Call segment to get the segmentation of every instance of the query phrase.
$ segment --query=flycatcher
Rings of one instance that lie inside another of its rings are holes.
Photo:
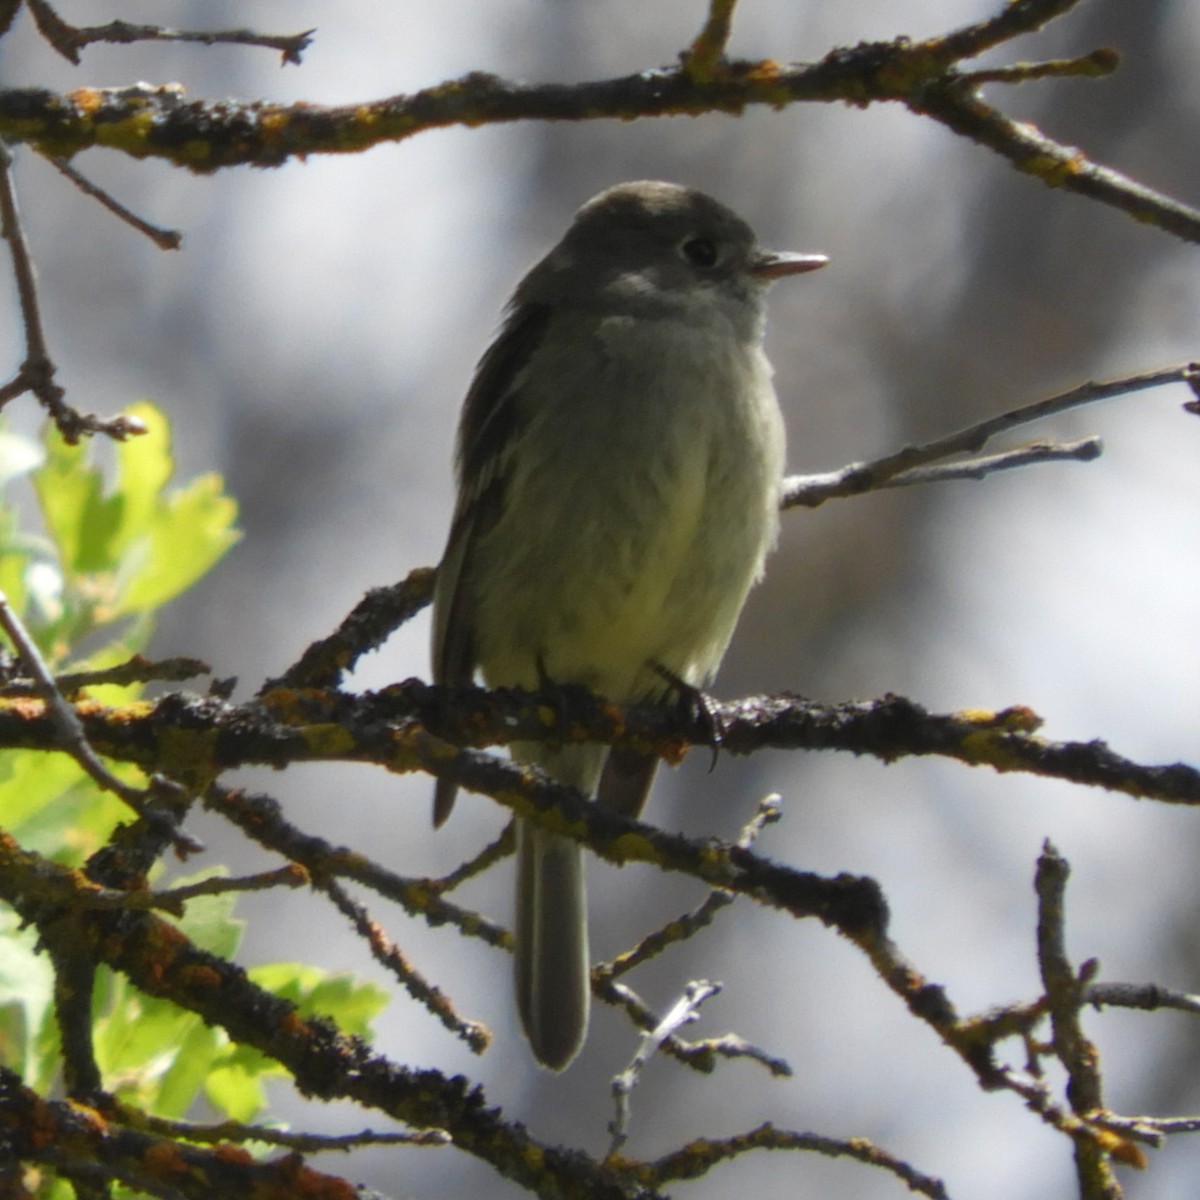
[[[458,499],[434,600],[433,675],[440,684],[464,684],[480,670],[488,685],[535,689],[546,680],[583,685],[621,705],[665,701],[677,681],[703,689],[718,669],[745,600],[776,539],[785,446],[784,428],[763,346],[765,294],[773,280],[825,266],[825,256],[764,252],[744,220],[706,194],[663,182],[633,182],[610,188],[582,206],[563,238],[518,284],[497,339],[483,355],[464,403],[457,442]],[[566,1068],[584,1041],[589,1014],[590,972],[582,855],[579,844],[522,822],[518,830],[515,972],[519,1014],[537,1060],[553,1070]],[[533,742],[513,745],[512,753],[623,815],[640,814],[658,760],[596,744],[552,745]],[[454,784],[440,781],[433,819],[440,826],[454,803]]]

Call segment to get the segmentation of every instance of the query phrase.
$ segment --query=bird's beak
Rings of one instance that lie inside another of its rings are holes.
[[[787,276],[813,271],[827,265],[830,260],[827,256],[818,254],[805,254],[786,252],[773,252],[763,251],[751,263],[749,269],[752,275],[762,280],[771,281]]]

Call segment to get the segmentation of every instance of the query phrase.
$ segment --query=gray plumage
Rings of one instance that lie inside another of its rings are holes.
[[[433,674],[440,684],[468,683],[480,669],[488,685],[536,689],[543,680],[584,685],[620,704],[659,700],[671,689],[667,676],[701,688],[713,677],[777,531],[785,435],[762,344],[765,286],[773,279],[824,265],[823,257],[763,253],[746,222],[706,195],[670,184],[642,182],[613,187],[583,206],[562,240],[518,285],[499,336],[482,359],[463,407],[457,453],[459,497],[434,596]],[[590,988],[583,865],[579,845],[533,827],[518,829],[516,991],[522,1022],[539,1062],[560,1070],[576,1055],[586,1033]],[[656,763],[625,750],[608,756],[604,745],[514,745],[513,754],[628,816],[640,812]],[[442,781],[435,796],[435,823],[445,821],[454,801],[454,786]]]

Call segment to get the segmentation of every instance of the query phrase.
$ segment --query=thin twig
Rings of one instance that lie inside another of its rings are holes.
[[[285,1147],[301,1153],[317,1153],[327,1151],[345,1151],[362,1146],[445,1146],[452,1140],[444,1131],[434,1129],[406,1132],[377,1132],[368,1129],[359,1133],[342,1135],[323,1135],[287,1131],[282,1129],[229,1120],[209,1125],[204,1125],[159,1117],[122,1102],[112,1100],[106,1105],[123,1124],[163,1136],[200,1144],[257,1142]]]
[[[187,901],[200,897],[239,892],[266,890],[281,886],[297,888],[312,882],[303,868],[292,863],[276,870],[243,877],[214,876],[196,883],[171,889],[154,890],[147,888],[123,890],[97,886],[95,891],[80,894],[74,901],[77,907],[100,910],[165,911],[177,916],[183,915]]]
[[[336,879],[318,878],[313,885],[328,895],[339,911],[349,918],[356,930],[366,941],[374,958],[397,979],[409,994],[432,1014],[448,1029],[467,1044],[474,1053],[484,1053],[491,1041],[491,1031],[484,1025],[460,1016],[447,996],[437,987],[426,980],[395,942],[391,941],[364,906],[353,900]]]
[[[598,981],[616,980],[645,962],[660,955],[668,946],[688,939],[712,923],[719,911],[733,903],[735,894],[723,889],[713,889],[697,908],[669,922],[664,926],[641,939],[635,947],[617,956],[609,963],[597,964],[593,969]],[[781,818],[781,798],[778,793],[771,793],[760,802],[754,814],[741,831],[735,845],[743,849],[749,850],[763,830]]]
[[[1069,461],[1088,462],[1098,458],[1103,450],[1103,443],[1098,437],[1089,437],[1071,443],[1037,442],[989,455],[974,457],[946,464],[933,464],[903,472],[881,484],[881,488],[896,488],[931,483],[962,481],[980,481],[1001,471],[1052,462]]]
[[[872,461],[851,464],[839,470],[820,475],[796,476],[785,479],[782,507],[815,507],[833,497],[854,495],[881,488],[919,468],[959,454],[976,454],[998,434],[1081,406],[1122,395],[1176,383],[1191,384],[1200,372],[1200,364],[1190,362],[1106,381],[1085,383],[1060,394],[991,417],[927,443],[912,445]],[[1056,456],[1088,460],[1100,447],[1088,440],[1054,449],[1072,452]],[[1000,463],[989,466],[989,471],[1021,464],[1019,460],[1008,464],[1000,454]],[[977,470],[981,459],[951,466]],[[1048,452],[1039,450],[1031,461],[1040,461]],[[1028,446],[1008,453],[1020,454],[1031,450]]]
[[[1038,901],[1037,946],[1039,968],[1046,993],[1053,1035],[1053,1050],[1068,1074],[1067,1095],[1073,1111],[1081,1119],[1103,1109],[1097,1050],[1084,1033],[1079,1019],[1087,973],[1094,973],[1094,963],[1075,973],[1065,947],[1065,890],[1071,867],[1048,840],[1037,863],[1035,883]],[[1076,1170],[1082,1200],[1119,1200],[1122,1192],[1113,1172],[1110,1155],[1090,1130],[1074,1134]]]
[[[128,660],[110,667],[86,671],[64,673],[56,677],[56,684],[65,697],[86,688],[105,685],[128,686],[150,682],[179,682],[211,673],[211,668],[201,660],[185,656],[178,656],[153,662],[138,654]],[[11,670],[0,670],[0,691],[7,695],[37,694],[38,686],[32,679],[17,675]]]
[[[691,1041],[674,1034],[662,1043],[661,1050],[683,1065],[703,1074],[711,1074],[720,1059],[748,1059],[760,1063],[775,1077],[789,1077],[792,1073],[790,1064],[733,1033],[707,1039]],[[636,1027],[644,1031],[654,1028],[660,1019],[657,1013],[627,984],[598,977],[593,974],[593,992],[598,999],[625,1012]]]
[[[1036,32],[1052,21],[1064,15],[1079,4],[1081,0],[1017,0],[1002,6],[993,16],[951,32],[937,41],[946,43],[943,52],[949,61],[975,57],[1021,34]]]
[[[1145,1142],[1156,1147],[1161,1146],[1166,1136],[1174,1134],[1200,1132],[1200,1117],[1165,1117],[1143,1116],[1126,1117],[1110,1113],[1104,1113],[1094,1117],[1096,1124],[1119,1132],[1126,1136]]]
[[[440,894],[449,892],[460,886],[466,881],[483,873],[497,863],[512,855],[515,850],[515,822],[510,821],[496,838],[471,858],[467,860],[445,876],[428,882],[430,888]]]
[[[889,1171],[905,1183],[910,1190],[933,1200],[949,1200],[949,1196],[941,1180],[918,1171],[912,1165],[875,1145],[866,1138],[839,1139],[818,1134],[778,1129],[768,1123],[748,1132],[723,1139],[704,1138],[640,1167],[639,1179],[657,1186],[677,1180],[693,1179],[708,1174],[715,1162],[728,1160],[755,1149],[811,1151],[835,1158],[844,1157]]]
[[[182,235],[179,231],[165,229],[144,220],[120,203],[109,193],[88,179],[78,171],[64,158],[52,156],[47,160],[79,189],[96,200],[121,220],[145,235],[162,250],[178,250],[182,243]]]
[[[143,41],[197,42],[205,45],[232,44],[259,46],[280,51],[283,64],[300,64],[303,51],[309,47],[315,28],[293,35],[261,35],[245,29],[218,31],[177,31],[151,25],[136,25],[118,19],[102,26],[82,27],[73,26],[61,18],[46,0],[26,0],[39,31],[56,50],[75,65],[80,61],[79,51],[92,43],[128,44]]]
[[[268,680],[259,691],[260,696],[275,688],[337,687],[347,671],[351,671],[361,656],[380,645],[402,624],[431,602],[437,572],[431,568],[416,568],[397,584],[370,590],[347,616],[333,634],[310,645],[298,660],[280,678]]]
[[[146,426],[138,419],[121,415],[104,420],[93,414],[81,414],[64,402],[64,389],[53,381],[56,369],[49,355],[43,327],[32,261],[21,223],[12,173],[12,155],[0,139],[0,236],[8,242],[25,334],[25,358],[13,379],[0,388],[0,408],[24,392],[32,392],[48,411],[65,440],[74,445],[84,433],[103,433],[117,440],[146,432]]]
[[[653,1029],[643,1035],[640,1045],[626,1068],[614,1078],[611,1087],[616,1112],[607,1129],[611,1135],[609,1157],[615,1156],[628,1139],[628,1125],[631,1112],[629,1098],[651,1056],[661,1047],[662,1043],[675,1034],[682,1026],[698,1019],[700,1005],[721,990],[721,984],[698,980],[687,985],[682,996]]]
[[[1119,68],[1119,54],[1110,48],[1100,48],[1086,55],[1072,59],[1063,59],[1026,63],[1016,63],[1007,66],[963,72],[961,78],[973,85],[992,83],[1016,84],[1040,79],[1077,77],[1097,78],[1114,73]]]
[[[693,79],[700,81],[711,79],[716,73],[725,54],[732,27],[732,19],[737,0],[709,0],[709,11],[705,25],[682,58],[684,68]]]
[[[125,783],[108,769],[90,745],[79,718],[58,687],[48,665],[4,593],[0,590],[0,626],[8,636],[24,663],[55,724],[60,745],[101,788],[117,796],[142,817],[153,824],[176,823],[163,807],[151,808],[149,803],[158,798],[169,797],[176,800],[185,795],[179,785],[161,775],[152,776],[148,789],[139,789]],[[173,830],[172,836],[178,852],[184,856],[202,849],[201,844],[179,830]]]
[[[1152,225],[1191,243],[1200,242],[1200,214],[1197,210],[1159,192],[1114,169],[1090,160],[1079,148],[1054,141],[1030,123],[1012,118],[987,103],[970,83],[951,76],[934,82],[904,100],[916,115],[929,116],[961,136],[1006,158],[1013,167],[1051,187],[1057,187],[1118,209],[1142,223]]]
[[[477,937],[491,946],[511,948],[511,933],[475,912],[445,900],[428,880],[401,876],[378,865],[350,848],[334,846],[302,831],[283,819],[281,806],[272,798],[214,784],[204,796],[204,806],[228,819],[259,844],[303,866],[314,880],[350,878],[400,905],[405,911],[434,925],[453,924],[464,936]]]
[[[49,358],[43,328],[32,261],[20,219],[15,189],[12,179],[12,156],[6,145],[0,140],[0,235],[8,242],[25,332],[25,358],[16,378],[0,390],[0,406],[26,391],[32,391],[52,413],[61,402],[63,390],[53,383],[54,367]]]
[[[1171,1009],[1200,1015],[1200,995],[1180,992],[1153,984],[1093,983],[1084,988],[1083,1001],[1098,1008],[1106,1006],[1146,1010]]]

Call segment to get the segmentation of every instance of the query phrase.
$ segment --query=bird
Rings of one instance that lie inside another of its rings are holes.
[[[634,181],[610,187],[581,206],[560,241],[522,278],[505,310],[499,332],[478,363],[461,411],[456,448],[457,500],[434,591],[432,674],[439,685],[467,685],[480,673],[488,686],[536,690],[548,683],[583,685],[616,704],[666,703],[682,688],[705,689],[716,673],[748,594],[777,538],[785,448],[784,426],[763,344],[766,292],[771,282],[825,266],[826,256],[765,251],[744,219],[706,193],[664,181]],[[516,1007],[536,1060],[553,1071],[565,1070],[584,1044],[589,1019],[590,969],[583,856],[578,842],[518,820],[514,942]],[[519,742],[510,753],[619,814],[640,815],[658,759],[619,746]],[[435,786],[434,824],[449,817],[457,786],[446,777]]]

